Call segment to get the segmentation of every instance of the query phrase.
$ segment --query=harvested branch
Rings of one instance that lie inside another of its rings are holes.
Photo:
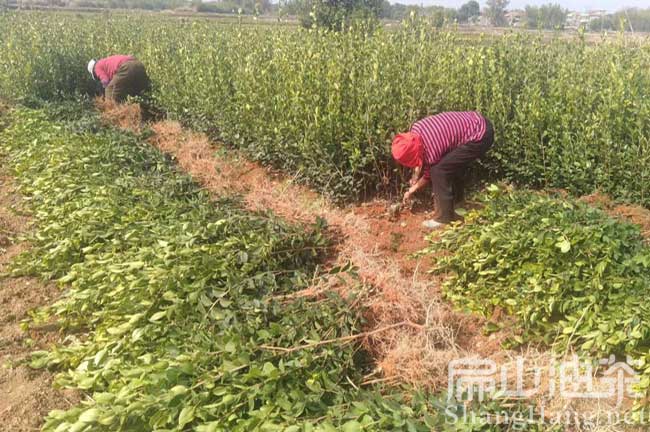
[[[265,345],[261,345],[260,348],[267,350],[288,353],[334,343],[348,343],[357,339],[363,338],[392,329],[403,326],[410,326],[420,330],[424,329],[424,326],[407,321],[398,323],[370,331],[353,335],[316,342],[289,348],[280,347]]]

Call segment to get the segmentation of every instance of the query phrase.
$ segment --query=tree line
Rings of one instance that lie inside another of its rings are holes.
[[[477,0],[469,0],[457,9],[438,6],[423,6],[391,3],[387,0],[278,0],[277,4],[268,0],[221,0],[215,1],[191,0],[0,0],[0,7],[9,6],[20,8],[28,8],[35,6],[124,9],[165,10],[184,8],[199,12],[231,14],[262,14],[288,16],[297,16],[304,27],[320,26],[335,29],[342,29],[349,23],[356,20],[380,19],[400,21],[413,14],[427,17],[434,26],[440,27],[446,24],[465,24],[478,23],[483,16],[485,23],[497,27],[505,27],[514,24],[508,14],[509,0],[487,0],[486,7],[482,10]],[[615,31],[650,32],[650,9],[628,8],[617,12],[589,19],[585,22],[580,22],[577,26],[589,31]],[[531,29],[564,29],[568,23],[569,10],[556,3],[550,3],[539,6],[527,5],[515,25]]]
[[[189,3],[184,0],[8,0],[0,1],[0,8],[4,2],[6,7],[8,6],[20,9],[28,9],[35,6],[54,7],[87,8],[129,9],[156,10],[176,9]]]
[[[634,8],[628,8],[630,9],[625,9],[590,22],[589,30],[596,31],[612,30],[617,31],[646,32],[650,32],[650,8],[646,9]]]

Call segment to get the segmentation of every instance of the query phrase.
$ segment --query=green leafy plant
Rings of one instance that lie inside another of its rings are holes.
[[[561,351],[573,346],[580,352],[597,356],[629,356],[639,360],[644,376],[641,388],[648,389],[650,349],[650,310],[646,302],[650,281],[650,248],[641,236],[639,227],[612,218],[600,210],[581,203],[572,203],[562,198],[523,190],[514,191],[494,186],[484,200],[484,208],[468,214],[465,225],[453,227],[443,233],[441,239],[434,241],[425,253],[451,252],[438,258],[437,271],[448,275],[444,284],[445,295],[456,304],[489,317],[498,308],[514,318],[520,331],[515,333],[514,342],[541,341]]]

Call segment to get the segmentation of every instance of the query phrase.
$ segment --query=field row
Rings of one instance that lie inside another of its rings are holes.
[[[614,37],[595,45],[580,40],[545,39],[531,34],[508,34],[496,37],[471,37],[433,30],[426,22],[408,21],[397,29],[380,29],[371,33],[363,29],[339,34],[269,26],[237,26],[198,20],[130,16],[21,13],[0,15],[0,96],[13,99],[50,98],[94,91],[85,66],[89,59],[116,53],[133,53],[145,63],[154,82],[153,105],[246,151],[251,157],[286,170],[337,199],[361,198],[378,191],[395,191],[403,175],[390,158],[389,143],[394,133],[408,128],[412,122],[428,114],[446,110],[480,110],[495,123],[497,142],[486,163],[491,175],[527,185],[564,188],[579,195],[600,189],[619,199],[650,205],[650,101],[646,96],[650,83],[650,43]]]

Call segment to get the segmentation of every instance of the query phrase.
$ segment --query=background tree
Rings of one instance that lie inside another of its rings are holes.
[[[497,27],[501,27],[506,25],[506,19],[505,15],[507,7],[509,4],[509,0],[487,0],[486,14],[489,20],[492,25]]]
[[[172,9],[184,6],[193,6],[195,7],[201,4],[201,1],[193,2],[182,0],[65,0],[65,6],[72,7],[101,8],[137,9],[154,10],[159,10]],[[53,3],[56,4],[60,3],[58,0]]]
[[[480,16],[480,7],[479,3],[475,0],[470,0],[459,8],[457,16],[459,22],[464,23],[468,22]]]
[[[563,29],[566,23],[568,11],[560,6],[559,4],[553,4],[549,3],[541,6],[533,6],[529,5],[525,8],[527,24],[528,28],[555,29]]]
[[[439,6],[431,6],[423,9],[423,15],[429,17],[430,17],[434,26],[439,28],[440,27],[447,23],[454,23],[457,19],[457,10],[452,8],[447,8]]]
[[[646,9],[634,8],[627,8],[629,9],[624,9],[614,14],[614,22],[616,23],[625,22],[623,27],[626,31],[643,32],[650,32],[650,8]]]
[[[615,21],[614,14],[607,14],[600,18],[590,21],[588,25],[588,30],[592,31],[597,32],[608,30],[614,30],[618,24]]]
[[[378,14],[379,18],[390,19],[391,19],[392,11],[392,6],[388,0],[381,0],[379,6]]]
[[[301,23],[303,27],[310,28],[314,26],[322,27],[338,31],[342,30],[353,21],[358,20],[370,20],[377,19],[382,8],[382,0],[303,0],[299,13]]]
[[[401,21],[402,20],[409,16],[412,11],[417,13],[421,13],[421,7],[414,5],[407,5],[399,3],[392,4],[388,3],[388,11],[381,17],[384,18]]]
[[[296,16],[300,14],[302,10],[302,2],[295,0],[290,0],[286,1],[283,1],[280,5],[281,14],[292,16]]]

